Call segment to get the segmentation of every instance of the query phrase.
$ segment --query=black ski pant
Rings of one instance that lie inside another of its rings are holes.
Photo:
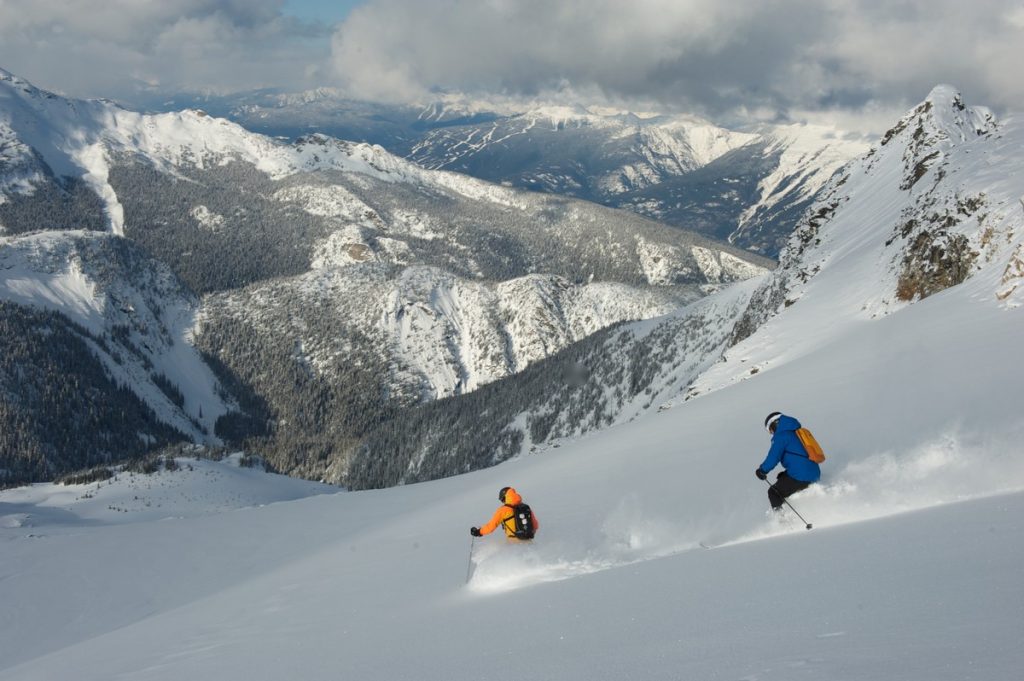
[[[785,472],[781,472],[778,476],[774,485],[770,486],[768,492],[769,501],[773,509],[778,509],[783,505],[784,499],[810,486],[811,482],[806,482],[793,479]]]

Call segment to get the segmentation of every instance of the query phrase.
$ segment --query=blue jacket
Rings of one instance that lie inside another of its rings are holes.
[[[767,474],[780,463],[791,478],[799,481],[813,483],[820,479],[820,467],[808,457],[806,451],[795,432],[801,425],[796,419],[783,414],[778,420],[775,432],[772,437],[771,447],[760,469]]]

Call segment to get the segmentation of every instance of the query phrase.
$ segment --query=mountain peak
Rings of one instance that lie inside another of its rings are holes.
[[[38,88],[27,80],[0,67],[0,84],[7,87],[18,89],[28,94],[37,96],[44,95],[51,98],[59,97],[57,95]]]
[[[963,102],[962,96],[958,89],[954,86],[949,84],[937,84],[930,92],[923,102],[927,103],[931,103],[934,108],[941,110],[953,109],[962,111],[966,108]]]
[[[969,107],[965,105],[961,94],[954,86],[940,84],[931,91],[924,102],[932,104],[934,118],[949,131],[955,130],[964,140],[973,136],[981,136],[993,132],[999,125],[994,115],[987,107],[977,106]]]
[[[919,149],[922,145],[933,147],[940,143],[953,144],[989,134],[996,130],[999,124],[992,112],[985,107],[966,107],[959,89],[947,84],[940,84],[933,88],[926,98],[909,112],[891,129],[885,134],[881,142],[883,147],[907,131],[910,136],[906,143],[910,148]]]

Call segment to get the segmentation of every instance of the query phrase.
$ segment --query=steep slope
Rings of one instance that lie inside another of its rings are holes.
[[[29,527],[0,527],[10,573],[0,583],[6,615],[18,623],[0,643],[0,678],[179,678],[268,679],[294,675],[312,678],[345,672],[361,678],[475,679],[492,672],[499,656],[504,673],[535,678],[623,678],[642,670],[645,678],[672,679],[683,669],[701,677],[848,678],[960,679],[964,677],[1011,678],[1019,661],[1014,644],[1019,619],[1024,471],[1004,466],[986,471],[985,450],[952,447],[945,452],[945,467],[930,465],[943,450],[899,451],[881,467],[871,446],[833,444],[825,485],[792,500],[817,526],[812,532],[775,525],[764,516],[763,487],[749,473],[767,442],[757,418],[738,422],[735,411],[755,407],[787,380],[807,389],[809,400],[825,396],[811,378],[825,363],[812,362],[806,371],[780,371],[780,381],[751,382],[562,448],[466,476],[368,493],[344,493],[207,517],[90,527],[66,515]],[[510,546],[493,536],[471,544],[466,529],[490,514],[498,487],[513,483],[543,519],[542,533],[532,547]],[[516,643],[534,651],[529,655],[507,654],[510,644],[495,633],[511,628],[522,632]],[[27,510],[0,496],[0,517]],[[696,542],[711,537],[730,541],[713,551],[700,549]],[[801,588],[771,588],[782,575]],[[875,355],[879,372],[898,357]],[[930,434],[910,428],[902,430],[925,442]]]
[[[762,378],[770,371],[834,344],[846,352],[852,336],[874,348],[887,327],[871,326],[896,313],[911,315],[912,303],[959,285],[948,315],[968,325],[976,315],[995,315],[1001,328],[1014,329],[1019,320],[1024,204],[1016,149],[1024,134],[1016,117],[997,123],[985,109],[966,107],[956,92],[944,85],[897,124],[875,149],[833,178],[794,235],[776,272],[712,296],[664,319],[630,325],[603,334],[524,373],[450,406],[436,404],[373,437],[354,464],[353,485],[370,486],[448,475],[508,458],[559,438],[599,429],[655,408],[665,409],[732,384]],[[910,344],[924,342],[919,330],[904,331]],[[872,361],[858,351],[842,363]],[[940,412],[935,428],[945,419],[958,420],[954,412]],[[398,453],[390,463],[375,455],[382,451]],[[785,389],[779,397],[807,405]],[[894,393],[891,376],[876,377]],[[944,373],[942,365],[919,371]],[[867,392],[871,386],[859,380],[854,385]],[[487,413],[487,429],[478,427]],[[936,360],[926,353],[917,361]]]
[[[199,442],[212,442],[215,421],[230,408],[208,367],[191,343],[193,320],[200,302],[181,286],[169,269],[146,255],[129,242],[106,233],[62,231],[0,239],[0,300],[6,303],[0,316],[4,324],[4,437],[8,439],[7,457],[38,460],[35,443],[47,443],[38,448],[46,466],[34,466],[34,477],[47,477],[151,446],[186,437]],[[24,481],[24,471],[8,465],[11,481]],[[100,444],[115,431],[121,444]],[[85,378],[69,379],[69,369],[80,370]],[[55,394],[62,384],[74,399]],[[92,409],[101,409],[102,415],[86,416]],[[135,441],[137,446],[128,447],[124,440]],[[51,343],[43,340],[54,333]]]
[[[622,194],[607,203],[704,234],[771,257],[777,257],[798,224],[800,218],[835,172],[849,161],[867,152],[869,147],[861,141],[844,139],[836,129],[820,126],[795,124],[782,126],[764,126],[752,141],[713,160],[702,167],[652,186]]]
[[[937,86],[923,103],[903,117],[863,159],[847,167],[830,182],[819,202],[808,213],[781,260],[780,269],[762,293],[770,301],[785,299],[787,309],[813,288],[820,273],[826,274],[822,288],[831,293],[842,286],[860,307],[849,318],[882,316],[971,278],[995,287],[1012,285],[1022,225],[1021,183],[1016,178],[1016,160],[1006,151],[1018,142],[1020,131],[1016,117],[1000,123],[983,107],[966,108],[958,92],[949,86]],[[770,307],[753,312],[762,315],[773,312]],[[1010,293],[999,291],[998,300],[1006,300]]]

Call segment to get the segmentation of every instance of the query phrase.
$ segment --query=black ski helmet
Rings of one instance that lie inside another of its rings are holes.
[[[499,501],[503,503],[505,502],[505,497],[508,490],[512,488],[507,486],[500,489],[498,496],[499,500]]]
[[[774,411],[770,413],[765,419],[764,425],[766,429],[770,434],[772,431],[772,427],[778,420],[782,416],[781,412]]]

